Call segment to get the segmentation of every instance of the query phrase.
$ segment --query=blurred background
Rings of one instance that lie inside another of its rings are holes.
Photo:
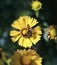
[[[0,47],[2,47],[4,51],[8,53],[9,54],[14,53],[12,52],[18,49],[18,48],[21,49],[25,49],[21,47],[14,43],[14,45],[10,38],[9,33],[9,32],[11,29],[11,23],[18,18],[23,15],[28,15],[37,19],[37,21],[38,19],[40,24],[43,28],[43,29],[47,27],[49,25],[53,25],[51,24],[56,25],[57,25],[57,0],[39,0],[43,5],[42,4],[42,9],[40,10],[39,11],[37,15],[35,13],[31,8],[31,4],[32,0],[0,0]],[[43,65],[57,65],[57,46],[56,42],[52,41],[54,40],[49,41],[46,39],[44,37],[45,34],[44,33],[42,40],[38,43],[40,44],[36,44],[38,45],[31,47],[34,49],[43,57]]]

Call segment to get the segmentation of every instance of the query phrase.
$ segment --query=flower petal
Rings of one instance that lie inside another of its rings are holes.
[[[18,43],[20,43],[18,44],[26,48],[27,47],[31,47],[32,46],[32,42],[27,38],[21,37]]]
[[[24,38],[22,37],[18,40],[18,44],[21,46],[23,46],[23,42]]]
[[[22,16],[24,17],[21,17],[18,19],[20,24],[21,29],[24,28],[28,27],[27,26],[26,21],[26,16]]]
[[[33,44],[35,44],[39,41],[41,36],[40,35],[36,35],[35,39],[34,37],[31,37],[30,40],[31,40]]]
[[[41,28],[42,27],[38,26],[34,28],[36,30],[37,34],[42,34]]]
[[[27,38],[26,39],[25,37],[23,46],[26,48],[27,47],[31,47],[32,46],[32,42]]]
[[[38,23],[37,20],[29,17],[28,20],[27,24],[31,25],[29,26],[32,27],[34,26]]]
[[[11,30],[10,32],[10,36],[15,36],[19,34],[20,34],[20,32],[16,30]]]
[[[36,60],[37,56],[32,56],[31,58],[32,60]]]
[[[22,35],[19,35],[11,37],[11,40],[14,42],[16,42],[21,36]]]
[[[20,29],[19,30],[21,29],[20,24],[18,20],[15,20],[12,24],[11,26],[16,29]]]
[[[38,65],[42,65],[42,57],[38,57],[38,59],[36,60],[33,61]]]

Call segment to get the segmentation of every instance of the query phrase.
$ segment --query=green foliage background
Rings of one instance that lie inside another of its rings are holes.
[[[22,47],[18,46],[18,44],[13,43],[10,38],[9,33],[9,32],[11,28],[11,23],[15,20],[20,16],[24,15],[28,15],[33,17],[37,19],[38,21],[39,19],[39,22],[43,29],[44,29],[49,25],[53,25],[51,24],[56,25],[57,25],[57,0],[40,0],[38,1],[42,2],[43,5],[41,10],[38,10],[40,11],[36,14],[31,8],[31,4],[32,0],[0,0],[0,47],[2,47],[4,51],[5,51],[9,54],[14,53],[12,52],[18,49],[18,48],[21,49],[25,49]],[[43,57],[43,65],[57,65],[57,46],[56,42],[55,42],[52,40],[48,41],[43,38],[42,38],[40,42],[31,48],[34,49]]]

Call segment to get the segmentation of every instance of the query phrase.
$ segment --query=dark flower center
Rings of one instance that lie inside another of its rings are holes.
[[[21,35],[28,38],[32,37],[34,35],[35,31],[34,29],[30,28],[29,24],[27,27],[28,28],[23,28],[21,31]]]
[[[31,37],[32,35],[32,30],[31,29],[23,28],[21,31],[22,36],[27,37]]]

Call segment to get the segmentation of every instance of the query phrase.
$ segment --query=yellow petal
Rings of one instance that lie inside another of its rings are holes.
[[[36,56],[32,56],[31,59],[34,60],[38,57]]]
[[[37,60],[39,61],[37,62],[42,62],[42,57],[39,56]]]
[[[26,22],[27,20],[27,24],[31,25],[32,21],[33,23],[33,18],[29,17],[28,16]]]
[[[40,57],[37,59],[33,61],[38,65],[42,65],[42,58]]]
[[[15,36],[19,34],[20,34],[20,32],[15,30],[11,30],[10,32],[10,36]]]
[[[19,50],[19,52],[22,56],[26,53],[25,50]]]
[[[23,46],[23,42],[24,38],[22,37],[18,40],[18,44],[21,46]]]
[[[56,35],[55,40],[57,40],[57,36]]]
[[[48,34],[48,38],[51,38],[50,34],[49,36]]]
[[[21,29],[22,28],[26,28],[27,27],[26,20],[26,16],[22,16],[24,17],[21,17],[18,19],[20,24]]]
[[[52,36],[49,38],[53,39],[56,37]]]
[[[24,50],[20,50],[19,53],[23,56],[27,53],[25,48]]]
[[[41,36],[40,35],[36,35],[35,39],[34,37],[31,37],[30,40],[31,40],[33,44],[35,44],[39,41]]]
[[[37,34],[42,34],[41,28],[42,27],[38,26],[34,28],[36,30]]]
[[[32,42],[27,38],[21,37],[19,41],[19,45],[20,45],[26,48],[27,47],[31,47],[32,46]]]
[[[20,24],[18,20],[15,20],[12,24],[11,26],[16,29],[19,29],[20,31],[21,26],[20,28]]]
[[[34,26],[38,23],[37,20],[29,17],[27,24],[31,25],[29,26],[32,27]]]
[[[15,42],[22,36],[20,35],[16,36],[11,37],[11,39],[14,43]]]
[[[40,62],[37,61],[39,60],[33,62],[37,63],[35,64],[38,65],[42,65],[42,63]]]
[[[23,42],[24,42],[23,45],[26,49],[26,47],[31,47],[32,46],[32,42],[27,38],[25,38]]]

